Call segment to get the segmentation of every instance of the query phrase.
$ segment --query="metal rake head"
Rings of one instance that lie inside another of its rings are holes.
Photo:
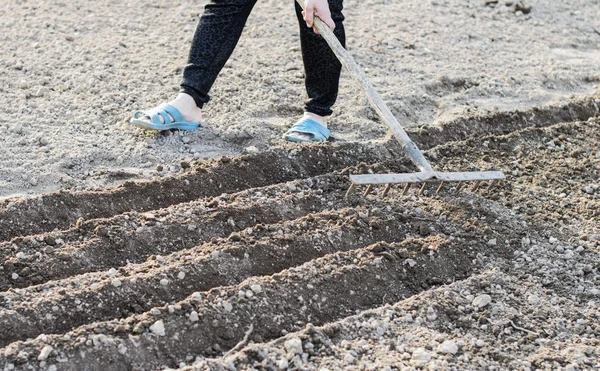
[[[488,191],[493,186],[496,181],[500,181],[505,179],[504,173],[500,171],[460,172],[424,172],[397,174],[379,174],[349,175],[352,183],[345,196],[347,196],[355,189],[359,186],[366,186],[367,188],[364,193],[365,196],[369,194],[375,185],[386,185],[383,192],[382,197],[386,196],[390,190],[393,184],[405,184],[402,196],[406,194],[414,183],[423,183],[418,193],[421,196],[429,183],[439,183],[435,193],[439,193],[446,182],[458,182],[457,191],[460,191],[464,186],[466,182],[475,182],[472,192],[476,191],[481,185],[482,181],[489,181]]]

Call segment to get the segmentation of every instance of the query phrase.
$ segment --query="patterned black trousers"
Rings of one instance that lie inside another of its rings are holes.
[[[227,60],[232,53],[239,39],[247,19],[257,0],[212,0],[207,5],[196,29],[187,64],[183,72],[183,80],[181,86],[181,91],[193,97],[198,107],[202,107],[209,99],[209,91]],[[306,103],[305,111],[325,116],[332,114],[331,108],[337,98],[341,65],[323,38],[307,26],[303,19],[301,6],[295,3],[300,30],[301,46],[306,78],[305,83],[309,99]],[[343,0],[328,0],[333,20],[336,25],[334,33],[345,47],[345,34],[343,24],[344,17],[342,13],[343,5]]]

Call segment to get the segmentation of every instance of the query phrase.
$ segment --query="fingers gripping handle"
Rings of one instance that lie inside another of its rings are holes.
[[[315,16],[314,18],[313,25],[326,41],[343,66],[347,69],[354,79],[358,81],[372,106],[384,122],[388,125],[392,132],[414,164],[423,172],[435,172],[432,168],[421,152],[408,136],[400,124],[391,112],[379,95],[374,89],[362,71],[344,48],[331,30],[322,20]],[[301,7],[305,10],[305,5],[303,0],[296,0]]]

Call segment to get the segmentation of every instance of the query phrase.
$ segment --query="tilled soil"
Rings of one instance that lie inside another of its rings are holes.
[[[97,370],[150,370],[166,368],[217,369],[398,369],[408,368],[504,369],[549,368],[587,369],[599,366],[600,234],[600,124],[594,117],[587,121],[505,125],[501,132],[491,125],[464,131],[462,139],[442,145],[432,138],[426,154],[437,167],[447,170],[497,169],[505,171],[508,181],[471,192],[449,186],[437,195],[433,185],[421,196],[395,188],[383,199],[379,188],[366,197],[357,192],[345,198],[349,173],[412,172],[412,168],[392,142],[376,145],[332,144],[300,147],[284,157],[285,147],[269,153],[195,164],[178,178],[132,183],[117,188],[80,192],[61,192],[23,200],[13,199],[4,207],[0,251],[0,369]],[[152,199],[153,191],[171,189],[174,184],[187,184],[169,197]]]
[[[128,124],[134,110],[149,109],[175,97],[197,22],[207,0],[102,0],[57,1],[53,0],[2,0],[0,19],[0,172],[0,197],[112,185],[126,181],[181,174],[180,162],[261,151],[283,143],[282,134],[300,117],[306,94],[294,0],[258,0],[235,51],[210,92],[212,99],[204,108],[203,128],[192,132],[150,133]],[[426,126],[447,122],[466,115],[476,115],[485,120],[495,113],[541,107],[597,92],[600,79],[600,9],[596,0],[425,0],[343,0],[348,49],[400,121],[407,126]],[[334,136],[342,140],[357,142],[382,139],[388,133],[348,74],[343,71],[339,95],[330,124]]]

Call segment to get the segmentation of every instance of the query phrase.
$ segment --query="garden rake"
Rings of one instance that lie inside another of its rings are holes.
[[[434,170],[416,145],[410,138],[379,95],[374,89],[364,74],[330,29],[322,20],[314,16],[314,26],[327,42],[330,47],[341,63],[361,86],[370,103],[381,118],[389,127],[404,151],[415,165],[419,168],[420,172],[415,173],[350,175],[351,185],[346,195],[349,195],[357,186],[366,186],[365,196],[369,194],[375,185],[385,185],[382,196],[386,197],[393,184],[406,184],[401,195],[405,195],[414,183],[423,183],[418,192],[422,195],[429,183],[439,183],[435,192],[440,192],[445,182],[458,182],[457,191],[461,190],[466,182],[475,182],[472,192],[476,191],[483,181],[490,181],[488,189],[492,187],[495,181],[505,180],[505,175],[500,171],[450,172],[439,172]],[[304,5],[302,0],[297,0],[303,9]]]

